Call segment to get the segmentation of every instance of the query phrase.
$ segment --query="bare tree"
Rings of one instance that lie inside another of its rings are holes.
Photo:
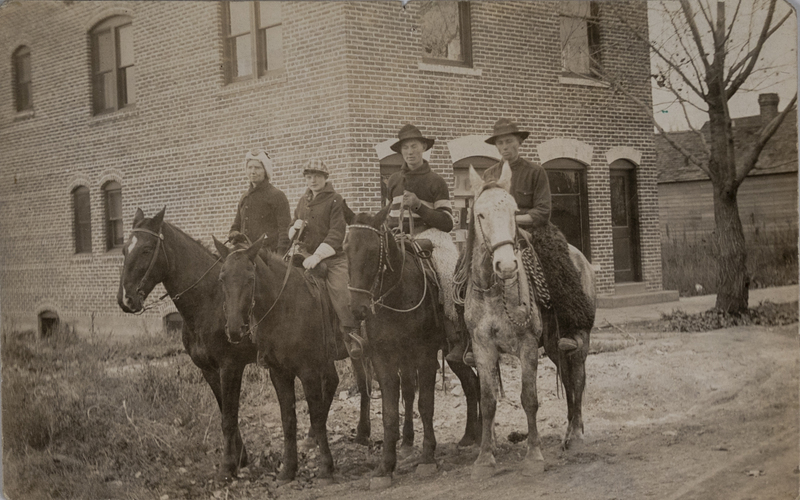
[[[747,309],[749,280],[746,265],[745,238],[738,210],[737,195],[739,187],[750,171],[756,166],[760,153],[788,114],[795,110],[797,93],[784,110],[763,126],[749,144],[737,144],[745,156],[737,162],[729,105],[730,100],[743,85],[765,71],[762,52],[765,42],[794,14],[790,8],[783,16],[775,16],[777,0],[768,0],[765,5],[737,0],[731,20],[726,19],[726,3],[722,1],[702,0],[680,0],[680,2],[661,2],[669,37],[652,37],[641,27],[628,22],[622,14],[615,15],[618,22],[633,34],[640,43],[646,44],[660,64],[660,70],[654,75],[657,85],[671,92],[686,114],[690,127],[697,134],[704,149],[704,157],[700,158],[681,146],[656,122],[651,106],[628,91],[625,85],[598,64],[596,73],[640,106],[668,142],[710,178],[713,188],[715,227],[713,238],[717,252],[718,274],[716,308],[730,313],[739,314]],[[696,129],[688,119],[687,108],[693,106],[708,114],[708,130]],[[608,3],[612,13],[616,10],[613,3]]]

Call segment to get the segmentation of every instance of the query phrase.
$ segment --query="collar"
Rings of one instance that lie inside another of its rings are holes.
[[[308,202],[312,202],[313,201],[318,200],[326,194],[335,192],[330,182],[326,180],[326,183],[322,190],[319,191],[315,197],[313,193],[310,188],[306,190],[305,197]]]
[[[269,185],[270,187],[270,183],[266,178],[265,180],[258,184],[259,185],[254,185],[250,181],[250,186],[248,190],[248,194],[254,192],[258,190],[263,190],[268,189]]]
[[[415,169],[412,169],[404,162],[401,168],[402,172],[406,175],[421,175],[431,172],[430,166],[427,160],[423,160],[423,165]]]

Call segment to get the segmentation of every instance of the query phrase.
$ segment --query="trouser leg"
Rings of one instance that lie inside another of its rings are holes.
[[[326,286],[334,309],[340,321],[340,327],[348,352],[353,359],[358,359],[363,353],[364,341],[360,334],[360,324],[353,316],[350,306],[350,295],[348,287],[348,262],[346,256],[342,254],[324,260],[327,266]]]

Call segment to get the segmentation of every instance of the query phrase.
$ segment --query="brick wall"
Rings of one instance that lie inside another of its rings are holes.
[[[651,290],[662,287],[652,127],[635,106],[607,88],[560,84],[559,21],[553,4],[538,2],[472,2],[473,67],[465,74],[421,68],[420,28],[416,18],[418,3],[411,2],[403,10],[398,2],[283,2],[284,70],[255,80],[226,84],[223,68],[222,4],[207,2],[12,2],[0,6],[0,81],[11,82],[11,53],[22,44],[31,48],[34,112],[17,114],[10,86],[0,85],[0,306],[5,324],[33,327],[38,309],[51,309],[84,332],[91,324],[103,331],[159,326],[160,316],[173,309],[168,302],[149,315],[134,318],[120,312],[115,299],[122,256],[118,251],[106,252],[102,187],[109,179],[121,182],[125,228],[129,228],[137,206],[150,215],[167,205],[167,220],[210,245],[210,235],[226,236],[239,197],[246,187],[242,158],[253,147],[267,148],[276,163],[274,183],[285,191],[293,208],[303,190],[300,165],[311,156],[323,156],[332,170],[331,180],[355,210],[376,210],[379,205],[378,159],[372,146],[394,136],[401,125],[411,121],[438,140],[431,157],[432,167],[453,181],[446,141],[466,135],[488,133],[498,116],[511,116],[532,133],[521,149],[524,156],[537,162],[536,145],[554,138],[578,139],[594,148],[587,174],[590,193],[591,246],[601,291],[613,292],[613,260],[610,231],[608,167],[604,154],[612,147],[627,146],[642,153],[638,174],[644,279]],[[92,116],[89,29],[107,16],[122,13],[132,16],[138,92],[134,107],[102,116]],[[604,63],[649,103],[649,56],[612,26],[601,33]],[[93,253],[74,255],[71,189],[82,184],[91,190]],[[647,24],[645,3],[619,4],[634,22]]]

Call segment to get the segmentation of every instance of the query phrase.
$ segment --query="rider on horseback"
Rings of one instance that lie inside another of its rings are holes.
[[[312,159],[305,164],[303,172],[308,188],[305,194],[299,201],[294,214],[295,220],[289,229],[288,234],[290,241],[297,233],[300,246],[309,252],[314,251],[303,259],[302,266],[308,270],[316,268],[324,260],[327,271],[325,279],[326,287],[334,309],[339,319],[341,332],[343,333],[348,352],[353,360],[361,357],[363,340],[358,334],[360,330],[359,322],[353,317],[350,307],[350,295],[348,287],[348,260],[342,249],[346,226],[344,213],[346,209],[342,196],[335,191],[331,183],[327,181],[329,174],[327,165],[321,159]]]
[[[485,142],[496,146],[503,160],[488,169],[484,174],[484,180],[498,180],[504,164],[509,164],[512,173],[510,193],[515,198],[518,208],[515,218],[519,229],[529,235],[533,248],[542,264],[542,269],[556,314],[562,331],[589,332],[594,322],[594,306],[582,291],[580,277],[570,258],[567,242],[562,233],[550,222],[551,206],[551,194],[547,173],[541,165],[527,161],[519,156],[519,148],[530,132],[519,130],[517,124],[506,118],[501,118],[494,124],[493,133]],[[574,338],[566,337],[559,338],[559,349],[570,353],[579,351],[583,346],[583,335],[577,334]]]
[[[388,179],[388,200],[391,204],[389,223],[391,227],[397,227],[403,216],[403,233],[412,233],[414,238],[430,240],[433,246],[431,261],[439,279],[440,297],[444,305],[445,318],[444,326],[451,349],[447,356],[448,361],[463,361],[466,347],[466,335],[462,312],[457,311],[454,300],[453,278],[458,256],[458,251],[449,233],[453,228],[454,223],[448,186],[445,180],[431,169],[422,154],[433,146],[435,140],[423,136],[417,127],[409,124],[402,127],[398,134],[398,141],[390,146],[392,150],[403,155],[404,165]],[[409,210],[411,214],[401,212],[405,208]]]

